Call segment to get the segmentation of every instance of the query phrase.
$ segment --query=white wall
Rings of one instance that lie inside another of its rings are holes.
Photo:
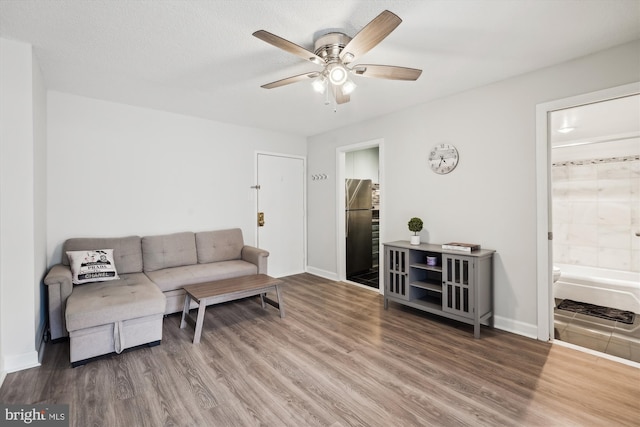
[[[42,182],[35,179],[36,157],[41,159],[43,118],[42,114],[42,82],[33,59],[31,46],[23,43],[0,39],[0,286],[0,374],[39,365],[35,334],[40,321],[39,310],[39,282],[42,272],[36,270],[40,264],[39,247],[41,240],[36,241],[34,224],[42,224],[44,215],[35,213],[36,206],[43,206]]]
[[[494,263],[494,297],[496,327],[535,337],[537,328],[536,285],[536,104],[637,81],[640,75],[640,42],[634,42],[586,57],[462,93],[367,122],[308,138],[308,169],[325,171],[330,178],[308,188],[308,210],[309,265],[319,271],[337,272],[336,239],[335,183],[336,147],[382,138],[385,142],[385,180],[382,242],[408,238],[407,221],[411,216],[420,216],[426,224],[421,234],[423,241],[437,243],[460,240],[480,243],[485,247],[497,250]],[[454,144],[459,149],[460,161],[453,173],[442,176],[432,173],[426,163],[431,146],[444,142]]]
[[[190,230],[195,231],[234,227],[242,227],[246,243],[255,243],[255,193],[249,187],[255,184],[254,158],[256,150],[306,156],[306,140],[301,137],[237,126],[169,113],[50,91],[48,98],[48,249],[50,265],[59,262],[62,242],[67,238],[86,236],[121,236],[133,234],[140,236]]]

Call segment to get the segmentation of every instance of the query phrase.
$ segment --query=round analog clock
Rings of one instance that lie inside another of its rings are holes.
[[[452,171],[457,165],[459,157],[457,149],[452,145],[443,143],[436,146],[430,151],[429,158],[429,164],[433,172],[440,174],[446,174]]]

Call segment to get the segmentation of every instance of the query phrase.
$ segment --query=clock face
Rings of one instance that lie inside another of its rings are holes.
[[[429,164],[433,172],[440,174],[446,174],[452,171],[457,165],[459,159],[457,150],[453,145],[447,144],[439,144],[430,151],[429,158]]]

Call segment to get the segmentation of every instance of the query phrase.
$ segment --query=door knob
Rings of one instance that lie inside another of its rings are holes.
[[[264,218],[264,212],[258,212],[258,225],[259,227],[263,227],[265,223]]]

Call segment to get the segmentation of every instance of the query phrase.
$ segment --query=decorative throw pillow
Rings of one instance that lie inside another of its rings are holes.
[[[75,251],[67,251],[66,253],[69,259],[72,273],[72,284],[78,284],[93,282],[106,281],[119,279],[116,269],[113,254],[113,249],[103,249],[99,250]]]

